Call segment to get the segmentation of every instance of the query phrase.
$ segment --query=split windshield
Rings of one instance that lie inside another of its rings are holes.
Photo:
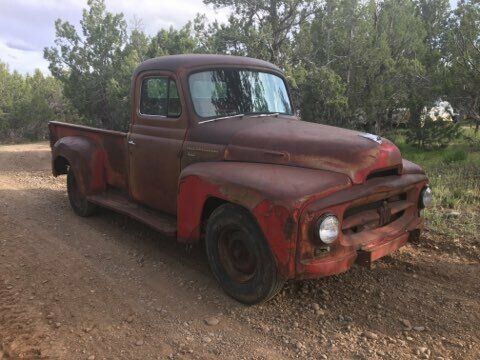
[[[195,110],[200,117],[210,119],[221,117],[227,117],[239,115],[249,115],[275,113],[292,115],[292,110],[287,90],[283,79],[275,75],[269,73],[250,70],[230,69],[221,69],[195,73],[189,76],[189,88]]]

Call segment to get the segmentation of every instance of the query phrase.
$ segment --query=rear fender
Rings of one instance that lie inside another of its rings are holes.
[[[68,136],[60,139],[52,146],[52,174],[56,176],[66,173],[64,165],[66,160],[73,171],[81,192],[83,194],[87,195],[103,191],[105,188],[105,181],[104,166],[105,158],[104,153],[98,145],[88,138],[77,136]]]

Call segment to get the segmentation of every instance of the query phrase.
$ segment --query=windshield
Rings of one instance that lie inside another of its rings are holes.
[[[287,90],[283,79],[273,74],[250,70],[228,69],[201,72],[192,74],[189,78],[189,84],[191,96],[196,113],[203,118],[227,117],[242,114],[255,114],[278,113],[292,115],[292,110]]]

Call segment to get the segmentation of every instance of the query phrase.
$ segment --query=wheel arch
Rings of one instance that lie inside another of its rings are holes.
[[[80,189],[84,195],[101,191],[105,188],[104,161],[104,155],[99,146],[89,139],[84,137],[76,136],[68,136],[60,139],[52,146],[52,172],[55,177],[63,174],[67,174],[68,168],[72,168],[78,183]]]
[[[227,204],[231,203],[231,202],[221,198],[214,196],[209,196],[205,201],[203,205],[201,216],[201,225],[200,234],[203,234],[205,230],[206,224],[212,213],[219,207],[225,204]]]
[[[70,164],[67,158],[62,155],[57,155],[53,160],[52,169],[54,177],[55,176],[63,175],[68,173],[68,168]]]

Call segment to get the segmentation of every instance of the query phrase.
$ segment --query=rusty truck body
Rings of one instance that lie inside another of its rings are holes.
[[[88,217],[99,206],[109,208],[144,222],[166,236],[187,244],[205,241],[207,256],[213,273],[228,294],[244,303],[256,303],[272,298],[288,279],[318,278],[347,271],[355,262],[369,263],[401,247],[412,237],[417,237],[422,226],[421,209],[428,204],[431,194],[426,175],[420,167],[402,158],[399,149],[388,140],[373,135],[299,120],[295,115],[286,81],[280,69],[269,63],[251,58],[214,55],[180,55],[150,59],[139,65],[131,79],[131,124],[127,133],[56,122],[49,123],[53,176],[67,174],[67,186],[70,203],[77,214]]]

